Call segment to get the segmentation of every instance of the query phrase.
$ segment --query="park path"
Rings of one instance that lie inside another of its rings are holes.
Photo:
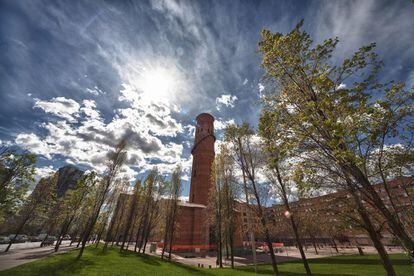
[[[69,241],[65,242],[65,240],[56,254],[54,251],[54,246],[48,246],[40,248],[41,247],[30,247],[29,243],[25,247],[21,246],[17,248],[13,248],[8,252],[0,252],[0,271],[4,270],[20,265],[37,260],[44,258],[51,255],[63,253],[76,248],[76,243],[69,247]]]
[[[310,259],[322,258],[336,256],[358,254],[357,248],[353,247],[340,247],[340,251],[338,254],[332,247],[326,246],[318,249],[318,255],[309,246],[305,253],[307,258]],[[201,266],[205,268],[217,268],[216,260],[216,256],[212,255],[203,257],[186,258],[177,254],[172,254],[172,260],[183,264],[195,266]],[[295,247],[284,247],[282,253],[276,253],[276,258],[278,263],[281,263],[294,260],[300,260],[301,258],[299,250]],[[244,255],[243,257],[235,256],[235,266],[253,265],[253,260],[252,255]],[[270,264],[270,256],[267,254],[257,254],[257,264]],[[363,248],[365,253],[370,254],[375,254],[376,252],[374,247],[366,246]],[[399,253],[403,252],[401,248],[389,250],[388,253]],[[230,261],[223,258],[223,264],[226,268],[230,266]],[[162,252],[158,249],[153,253],[149,255],[160,256]]]

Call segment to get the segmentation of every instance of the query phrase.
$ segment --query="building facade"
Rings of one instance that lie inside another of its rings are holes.
[[[292,213],[299,226],[301,238],[308,244],[315,243],[332,243],[336,242],[350,244],[371,245],[371,241],[365,230],[361,227],[362,223],[356,210],[355,204],[352,198],[344,191],[337,192],[315,197],[307,198],[303,198],[295,202],[290,203]],[[410,233],[414,235],[414,177],[400,177],[395,179],[388,181],[387,185],[389,192],[389,196],[383,184],[377,184],[373,186],[390,211],[398,214],[399,219]],[[289,219],[285,215],[286,207],[282,204],[276,204],[265,208],[266,216],[273,241],[293,245],[295,243]],[[381,230],[381,236],[384,244],[391,245],[399,243],[393,237],[386,227],[380,227],[386,225],[384,218],[368,202],[361,193],[364,204],[377,228]],[[242,227],[244,230],[244,240],[248,239],[247,229],[248,229],[247,213],[250,212],[254,226],[256,241],[262,241],[264,239],[259,219],[251,209],[253,208],[239,202],[238,207],[242,216]]]

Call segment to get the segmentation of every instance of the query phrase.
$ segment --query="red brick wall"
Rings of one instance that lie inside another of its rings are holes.
[[[195,142],[192,151],[193,158],[191,182],[190,187],[189,202],[200,204],[207,205],[209,192],[212,185],[211,174],[212,163],[215,157],[214,146],[215,139],[214,132],[214,118],[209,114],[203,113],[196,117],[197,125],[196,123]]]

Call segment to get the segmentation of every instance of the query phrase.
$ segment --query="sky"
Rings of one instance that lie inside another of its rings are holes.
[[[179,163],[183,167],[184,195],[188,195],[195,116],[206,111],[215,117],[215,131],[219,142],[226,124],[247,122],[256,127],[260,111],[260,94],[269,89],[263,81],[263,71],[260,66],[261,59],[257,44],[260,39],[260,31],[265,28],[273,32],[289,32],[301,19],[305,20],[304,29],[318,42],[337,36],[341,42],[332,59],[338,61],[349,56],[360,47],[371,42],[377,42],[377,51],[386,65],[380,76],[385,80],[392,79],[414,85],[414,3],[408,0],[392,1],[373,0],[355,1],[176,1],[172,0],[136,1],[33,1],[0,0],[0,144],[32,152],[38,155],[36,170],[38,176],[44,176],[66,164],[73,164],[85,170],[91,169],[104,173],[107,154],[121,137],[129,137],[128,157],[121,173],[131,181],[144,175],[154,166],[167,175]]]

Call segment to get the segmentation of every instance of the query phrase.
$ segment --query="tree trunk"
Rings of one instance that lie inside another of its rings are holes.
[[[57,252],[63,240],[63,236],[59,236],[56,242],[54,250],[56,251],[54,252]]]
[[[282,178],[279,170],[279,166],[275,166],[276,175],[279,185],[281,189],[284,203],[286,210],[289,212],[290,216],[290,221],[294,234],[296,243],[301,255],[302,261],[305,269],[308,276],[312,275],[312,273],[305,254],[302,243],[300,238],[298,229],[292,213],[291,210],[286,190],[285,184]]]
[[[231,263],[231,268],[234,269],[234,244],[233,235],[231,234],[229,238],[230,253]]]
[[[387,221],[392,231],[401,241],[408,250],[412,260],[414,260],[414,242],[411,238],[407,233],[403,227],[398,221],[398,220],[388,209],[378,194],[369,181],[357,166],[345,166],[347,172],[354,177],[357,182],[361,184],[363,188],[368,192],[371,197],[372,202],[382,214]]]
[[[83,236],[79,242],[78,245],[78,247],[81,242],[81,247],[79,253],[77,257],[78,260],[82,257],[84,250],[85,247],[90,235],[92,231],[92,227],[94,226],[88,226],[88,227],[85,232]]]
[[[11,246],[15,241],[17,237],[21,232],[24,226],[29,219],[30,215],[31,217],[32,212],[30,212],[29,215],[27,215],[19,226],[17,230],[15,235],[10,241],[4,252],[8,252]]]
[[[136,235],[136,238],[135,243],[134,252],[137,252],[138,243],[139,237],[139,229]]]
[[[334,238],[332,238],[332,243],[337,253],[339,253],[339,251],[336,243]]]
[[[47,239],[49,235],[49,232],[48,232],[45,237],[42,241],[40,245],[40,247],[43,247],[44,245],[44,243]]]
[[[82,257],[87,241],[88,241],[93,229],[94,225],[95,225],[99,215],[99,211],[97,211],[94,215],[89,221],[86,228],[81,241],[81,248],[77,257],[77,261],[78,260]],[[100,210],[100,207],[99,208],[98,210]],[[99,205],[101,206],[103,204]]]
[[[297,226],[295,221],[294,220],[293,216],[291,216],[290,219],[292,228],[294,232],[296,243],[301,255],[302,261],[307,274],[308,275],[312,275],[312,273],[306,257],[301,240],[299,234]]]
[[[165,232],[164,236],[164,240],[162,250],[161,259],[164,259],[164,255],[166,250],[167,242],[167,232]]]
[[[165,229],[163,243],[161,258],[163,259],[165,253],[168,240],[168,236],[170,224],[170,215],[171,215],[170,211],[171,205],[171,201],[169,201],[167,207],[167,212],[166,216]]]
[[[150,236],[152,220],[152,218],[150,218],[148,225],[144,234],[144,241],[142,253],[146,254],[145,253],[147,244],[149,236]],[[152,217],[152,214],[151,215]]]
[[[278,268],[277,265],[276,258],[273,247],[272,242],[270,238],[269,232],[267,228],[266,223],[263,223],[262,221],[262,226],[265,227],[265,234],[266,242],[269,248],[269,252],[271,257],[272,262],[272,266],[274,273],[275,276],[278,276],[279,274]]]
[[[363,250],[362,250],[361,246],[357,245],[357,248],[360,256],[363,256],[364,254]]]
[[[75,240],[79,232],[79,228],[77,228],[73,234],[72,232],[73,236],[72,234],[71,239],[70,246],[72,246],[72,244]]]
[[[102,226],[101,230],[99,231],[95,241],[96,241],[96,248],[97,248],[99,244],[101,239],[102,239],[103,233],[104,235],[105,230],[109,217],[105,219],[105,221]]]
[[[103,251],[106,251],[107,249],[108,243],[109,243],[111,239],[113,244],[113,235],[112,231],[113,231],[114,222],[115,218],[112,218],[110,224],[110,226],[106,234],[106,237],[103,249]]]
[[[169,242],[169,246],[168,259],[171,260],[171,255],[173,243],[175,228],[175,223],[173,223],[173,225],[171,229]]]
[[[138,226],[136,231],[135,240],[134,252],[137,252],[138,245],[140,233],[142,225],[143,218],[141,217],[139,217],[139,221]]]
[[[223,268],[222,251],[222,240],[221,217],[221,199],[220,195],[221,193],[221,189],[219,185],[218,196],[218,205],[217,216],[218,230],[217,234],[218,242],[218,247],[217,256],[218,264],[220,268]]]
[[[65,221],[63,225],[59,234],[58,240],[56,242],[54,251],[56,252],[58,251],[64,236],[66,234],[69,227],[74,217],[74,216],[70,218],[69,221]]]
[[[83,233],[82,235],[79,239],[76,247],[79,248],[80,245],[82,241]]]
[[[318,252],[314,236],[309,232],[309,235],[310,237],[315,250],[315,254],[318,255],[319,255],[319,252]]]
[[[242,169],[243,182],[243,186],[245,197],[247,209],[247,217],[248,221],[249,233],[251,243],[253,259],[254,265],[255,273],[257,273],[257,262],[256,251],[255,238],[251,218],[249,202],[249,196],[247,186],[246,176],[243,159],[242,156],[243,156],[241,139],[239,137],[237,140],[240,154],[240,158]]]
[[[256,198],[259,217],[263,228],[264,228],[266,242],[269,248],[269,251],[272,263],[272,267],[274,272],[274,275],[277,276],[279,275],[276,259],[269,232],[265,218],[262,208],[260,197],[257,190],[254,180],[251,177],[250,181],[252,182],[252,185],[253,189],[255,198]]]
[[[124,248],[125,243],[128,237],[128,234],[130,230],[131,224],[133,221],[134,216],[135,212],[136,200],[134,196],[131,206],[129,215],[127,221],[127,225],[126,223],[125,229],[121,246],[121,249],[119,250],[123,250]]]
[[[117,224],[114,237],[116,238],[116,244],[118,247],[119,241],[119,236],[118,238],[119,231],[120,225],[121,227],[124,211],[124,204],[122,204],[120,216],[118,222],[117,220]],[[114,240],[112,240],[111,246],[115,245],[114,244]]]
[[[363,221],[366,229],[370,237],[373,242],[374,246],[377,250],[381,260],[381,262],[388,276],[395,276],[396,274],[394,270],[393,266],[377,232],[374,227],[365,208],[353,186],[349,186],[352,197],[353,196],[354,200],[357,205],[357,210]]]

